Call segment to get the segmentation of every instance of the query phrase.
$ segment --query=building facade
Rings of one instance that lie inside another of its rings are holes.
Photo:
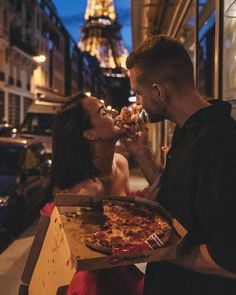
[[[60,99],[78,92],[81,88],[81,84],[79,74],[79,60],[81,53],[76,44],[66,30],[59,18],[55,7],[51,0],[0,0],[0,121],[7,121],[14,126],[18,126],[23,120],[26,111],[32,100],[37,98]]]
[[[99,63],[98,59],[94,56],[93,56],[88,52],[81,52],[80,59],[80,67],[81,69],[80,74],[81,90],[85,93],[89,95],[92,95],[99,98],[103,100],[107,105],[110,104],[109,95],[109,87],[107,81],[106,81]]]

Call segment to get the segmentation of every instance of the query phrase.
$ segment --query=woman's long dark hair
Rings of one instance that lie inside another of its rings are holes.
[[[52,158],[52,176],[53,184],[60,189],[64,189],[69,188],[84,180],[93,178],[97,175],[97,171],[93,163],[93,159],[91,147],[88,142],[83,136],[83,132],[88,129],[92,128],[91,121],[89,115],[83,107],[82,103],[83,99],[87,97],[84,93],[81,92],[70,98],[61,106],[61,110],[56,114],[53,125],[52,146],[53,153]]]

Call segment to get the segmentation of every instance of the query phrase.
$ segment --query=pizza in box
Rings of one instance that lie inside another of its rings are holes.
[[[152,207],[148,207],[138,203],[119,200],[103,200],[103,208],[104,222],[98,231],[88,234],[85,241],[87,247],[91,248],[92,250],[107,254],[113,254],[130,253],[138,251],[156,249],[165,246],[171,236],[172,230],[171,221],[156,209]]]

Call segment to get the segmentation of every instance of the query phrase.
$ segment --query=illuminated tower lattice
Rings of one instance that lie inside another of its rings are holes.
[[[104,74],[107,75],[114,69],[120,69],[125,68],[125,61],[128,53],[121,36],[120,31],[120,26],[117,20],[115,8],[113,0],[87,0],[87,5],[85,15],[85,23],[82,28],[82,36],[80,41],[79,46],[82,51],[87,51],[92,55],[96,56],[100,63],[100,67],[104,69]]]

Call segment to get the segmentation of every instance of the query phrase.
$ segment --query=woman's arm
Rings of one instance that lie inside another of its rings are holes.
[[[129,171],[129,167],[127,159],[122,155],[118,153],[115,153],[116,164],[118,169],[118,173],[122,174],[124,178],[123,183],[124,191],[126,192],[127,196],[130,191],[130,187],[129,178],[130,176]]]

